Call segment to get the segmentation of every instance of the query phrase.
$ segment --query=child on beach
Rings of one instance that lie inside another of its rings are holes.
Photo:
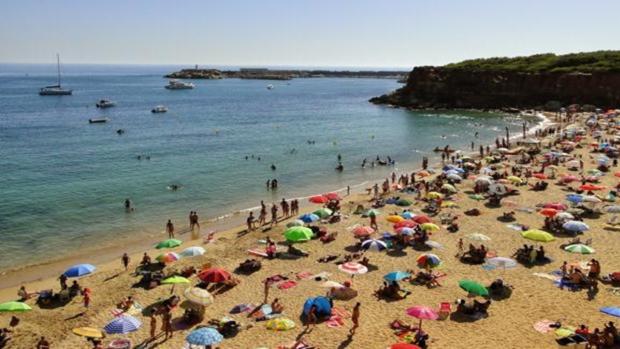
[[[170,239],[171,239],[175,238],[174,231],[174,226],[170,219],[169,219],[166,225],[166,231],[168,234]]]
[[[130,258],[127,253],[124,253],[121,259],[121,261],[126,271],[128,270],[128,266],[129,264]]]
[[[359,326],[359,322],[360,310],[361,303],[359,302],[358,301],[354,307],[352,314],[352,318],[353,325],[351,329],[350,330],[350,335],[352,336],[354,335],[356,330]]]

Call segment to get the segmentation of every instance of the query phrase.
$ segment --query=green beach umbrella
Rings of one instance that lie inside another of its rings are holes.
[[[172,276],[161,281],[162,284],[173,284],[190,283],[190,280],[184,277],[180,276]]]
[[[522,237],[523,237],[530,240],[542,242],[549,242],[555,240],[555,237],[549,233],[541,230],[535,229],[530,229],[521,233]]]
[[[297,227],[292,227],[288,229],[283,233],[287,241],[292,242],[298,242],[309,241],[314,235],[311,229],[306,227],[296,226]]]
[[[182,241],[181,240],[173,239],[168,239],[160,242],[154,247],[158,249],[169,248],[173,248],[181,245],[182,243]]]
[[[460,288],[466,291],[471,294],[479,296],[488,296],[489,294],[487,288],[481,284],[475,281],[466,279],[464,279],[459,281],[459,284]]]
[[[381,214],[382,213],[378,210],[374,209],[370,209],[364,213],[363,216],[369,217],[371,216],[375,216],[375,217]]]
[[[563,249],[565,250],[572,253],[588,254],[592,254],[596,251],[592,248],[586,245],[582,244],[574,244],[567,246]]]
[[[396,205],[401,206],[408,206],[412,205],[413,202],[409,200],[405,199],[401,199],[396,202]]]
[[[472,194],[468,196],[470,197],[468,198],[479,201],[481,200],[484,200],[484,196],[479,194]]]
[[[333,211],[327,208],[322,208],[313,212],[313,213],[321,218],[325,218],[329,216],[333,213]]]
[[[0,304],[0,312],[23,312],[31,310],[32,308],[28,305],[22,302],[12,301]]]

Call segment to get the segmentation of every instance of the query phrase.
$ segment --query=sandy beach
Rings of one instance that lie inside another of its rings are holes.
[[[311,275],[327,272],[328,279],[341,283],[349,279],[360,295],[348,301],[335,300],[333,305],[351,312],[356,302],[361,302],[360,326],[354,336],[348,336],[352,323],[346,315],[342,326],[332,328],[321,322],[303,335],[304,340],[317,348],[384,348],[401,341],[388,324],[397,319],[416,325],[418,320],[406,315],[405,310],[413,305],[424,305],[437,309],[442,302],[450,302],[454,311],[454,300],[468,296],[458,285],[460,279],[475,280],[487,286],[499,277],[515,287],[510,298],[492,302],[487,317],[475,321],[449,317],[445,320],[424,321],[423,328],[430,335],[429,348],[557,348],[554,333],[542,334],[532,326],[542,320],[560,321],[573,327],[586,323],[592,330],[615,318],[600,312],[598,308],[617,305],[620,300],[605,284],[599,284],[599,293],[589,300],[586,290],[574,291],[559,288],[550,280],[533,274],[556,271],[564,261],[579,263],[594,257],[601,262],[603,275],[620,270],[618,232],[605,226],[609,214],[583,220],[591,228],[580,236],[582,241],[592,239],[593,255],[570,254],[559,247],[571,238],[562,236],[543,245],[552,262],[546,265],[527,267],[520,265],[510,270],[487,270],[480,265],[463,264],[457,257],[457,242],[460,237],[468,244],[467,235],[478,232],[492,239],[483,243],[498,256],[509,257],[524,243],[541,245],[522,238],[521,234],[497,218],[505,211],[515,211],[515,222],[536,229],[542,229],[544,217],[536,212],[536,204],[565,201],[567,186],[556,185],[557,180],[548,180],[549,186],[545,191],[530,191],[527,186],[517,186],[520,195],[506,197],[499,208],[488,207],[485,202],[469,199],[475,181],[468,179],[456,185],[458,192],[451,199],[458,207],[441,211],[458,215],[459,231],[451,234],[444,226],[430,237],[444,247],[420,252],[409,247],[401,251],[365,253],[374,267],[366,274],[352,277],[340,271],[335,263],[318,263],[317,259],[329,255],[343,255],[355,250],[356,239],[350,230],[357,225],[368,225],[369,219],[353,213],[358,205],[371,206],[372,196],[358,190],[353,195],[344,197],[341,203],[342,221],[332,224],[317,224],[338,235],[336,240],[326,244],[313,240],[296,246],[309,253],[309,257],[293,260],[261,259],[262,269],[250,275],[235,275],[242,283],[224,293],[214,295],[214,303],[206,307],[205,320],[229,317],[241,323],[243,329],[236,337],[223,340],[218,348],[274,348],[294,341],[304,330],[300,315],[305,299],[326,294],[321,281],[299,279],[295,276],[304,271]],[[169,284],[149,290],[133,286],[140,278],[131,273],[138,265],[145,247],[165,238],[164,232],[159,236],[152,236],[152,241],[127,241],[125,251],[112,247],[85,252],[72,258],[9,273],[2,276],[1,302],[15,300],[18,286],[24,282],[28,292],[49,289],[59,290],[58,275],[69,266],[79,262],[97,265],[96,272],[78,279],[80,285],[93,290],[91,305],[86,310],[79,295],[63,307],[40,309],[33,299],[26,301],[34,310],[22,313],[0,313],[0,326],[7,326],[11,316],[16,315],[21,322],[10,330],[14,332],[6,348],[33,348],[40,335],[45,335],[54,348],[87,348],[91,345],[82,337],[72,334],[71,329],[86,326],[101,329],[115,317],[111,312],[124,297],[131,296],[144,307],[169,297],[171,292]],[[180,235],[183,245],[166,251],[179,252],[190,246],[203,246],[207,252],[202,256],[184,258],[165,267],[168,275],[190,265],[200,269],[205,263],[232,271],[249,256],[246,250],[265,247],[259,241],[268,237],[278,242],[284,242],[283,232],[293,217],[281,221],[274,228],[246,233],[244,227],[233,221],[235,227],[202,225],[202,234],[216,229],[213,242],[204,244],[203,237],[192,241],[189,233]],[[415,260],[423,253],[434,253],[444,262],[436,271],[447,275],[439,279],[441,286],[432,288],[401,283],[411,294],[405,299],[397,301],[378,300],[372,293],[382,285],[384,275],[395,270],[417,269]],[[234,306],[245,303],[259,305],[263,298],[263,280],[278,273],[296,281],[296,286],[288,289],[270,288],[269,299],[279,298],[285,308],[283,315],[296,323],[295,329],[279,332],[267,330],[264,322],[253,321],[244,314],[229,314]],[[166,341],[160,337],[143,348],[182,348],[185,337],[193,330],[179,322],[184,310],[176,307],[173,311],[174,336]],[[113,338],[129,338],[135,346],[149,338],[149,318],[137,313],[143,327],[126,335],[109,335],[103,343]],[[389,214],[402,214],[402,207],[387,205],[379,210],[377,239],[384,232],[394,232],[392,224],[385,219]],[[582,155],[586,170],[595,168],[597,164],[587,146],[571,151],[571,156]],[[397,196],[412,200],[411,212],[419,214],[426,203],[415,199],[415,194],[389,192],[385,197]],[[598,183],[608,189],[617,186],[616,168],[612,168]],[[176,285],[175,292],[183,298],[183,290],[199,282],[194,274],[189,285]],[[126,251],[132,255],[128,272],[122,267],[120,257]],[[478,216],[467,216],[463,212],[476,208],[482,213]],[[578,174],[558,165],[557,176],[567,173]],[[302,212],[311,212],[321,205],[304,205]],[[153,258],[163,251],[152,248],[146,252]],[[592,140],[590,133],[581,143],[589,144]],[[581,114],[579,120],[584,121],[587,114]],[[439,225],[439,216],[432,219]]]

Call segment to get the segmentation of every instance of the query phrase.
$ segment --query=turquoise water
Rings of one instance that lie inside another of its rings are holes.
[[[253,206],[263,199],[268,202],[286,197],[303,196],[385,177],[394,168],[382,167],[360,169],[361,159],[390,156],[398,162],[397,169],[413,168],[430,149],[447,144],[468,149],[476,130],[481,134],[478,142],[490,143],[508,125],[516,132],[520,132],[521,119],[499,115],[467,112],[435,113],[413,112],[368,104],[368,99],[399,87],[396,81],[373,79],[299,79],[288,82],[248,80],[195,81],[195,90],[170,91],[163,88],[167,81],[160,77],[172,67],[65,66],[64,86],[74,89],[74,96],[42,97],[37,95],[38,88],[54,82],[53,66],[0,66],[0,182],[0,255],[15,257],[0,259],[0,269],[59,256],[81,246],[92,246],[116,236],[161,232],[168,217],[183,227],[189,210],[197,210],[203,220]],[[93,104],[103,97],[119,103],[113,108],[98,111]],[[275,177],[280,182],[277,193],[266,191],[264,182]],[[125,214],[123,207],[124,198],[131,198],[136,208],[133,214]],[[150,109],[160,103],[170,108],[167,114],[151,114]],[[102,116],[110,118],[108,124],[89,124],[87,119]],[[345,171],[336,174],[337,154],[342,154]],[[176,192],[166,189],[173,182],[183,187]],[[151,160],[136,160],[139,154],[150,154]],[[122,136],[114,132],[121,128],[127,132]],[[262,160],[244,159],[253,154]],[[276,172],[269,169],[272,163],[277,166]],[[265,89],[270,82],[275,89]]]

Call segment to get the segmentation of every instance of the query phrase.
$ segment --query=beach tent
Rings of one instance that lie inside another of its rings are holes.
[[[316,314],[318,318],[325,317],[329,317],[331,314],[332,305],[330,299],[322,296],[312,298],[308,298],[305,302],[303,306],[303,315],[307,317],[310,311],[313,306],[316,307]]]

